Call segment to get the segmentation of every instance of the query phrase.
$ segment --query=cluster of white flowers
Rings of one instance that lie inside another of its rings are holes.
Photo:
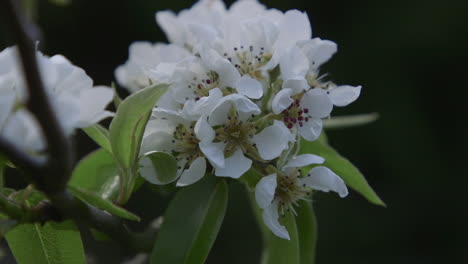
[[[108,87],[99,86],[93,88],[93,82],[82,69],[71,64],[67,59],[60,55],[56,55],[50,58],[36,51],[37,61],[43,82],[51,103],[66,134],[71,135],[74,129],[86,127],[94,124],[107,117],[114,116],[111,112],[104,110],[113,97],[113,90]],[[29,98],[17,48],[9,47],[0,52],[0,135],[10,141],[18,147],[29,153],[39,154],[45,150],[45,142],[39,124],[32,114],[26,108],[27,101],[35,98]]]
[[[310,154],[296,156],[293,150],[301,139],[312,141],[318,138],[322,129],[322,119],[330,116],[333,106],[345,106],[357,99],[360,93],[361,86],[341,86],[325,80],[319,71],[321,65],[331,58],[338,48],[334,42],[313,37],[308,15],[295,9],[284,13],[275,9],[268,9],[255,0],[238,0],[228,10],[221,0],[201,0],[191,8],[176,14],[170,11],[157,12],[156,19],[168,37],[170,44],[137,42],[130,46],[129,61],[116,69],[116,77],[119,83],[133,92],[151,84],[166,83],[170,85],[168,90],[157,103],[145,134],[142,146],[142,153],[153,151],[166,151],[174,154],[178,162],[179,174],[178,187],[194,183],[203,177],[210,166],[218,177],[239,178],[253,167],[265,175],[257,185],[255,193],[259,207],[263,210],[264,223],[278,236],[289,240],[288,231],[278,222],[278,215],[292,209],[298,200],[306,199],[312,190],[335,191],[342,197],[347,196],[347,189],[343,181],[328,168],[321,166],[315,167],[306,176],[302,176],[299,169],[307,165],[324,163],[323,158]],[[141,173],[151,173],[150,162],[143,159]]]

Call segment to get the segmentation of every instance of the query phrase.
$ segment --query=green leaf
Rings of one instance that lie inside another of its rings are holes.
[[[174,157],[170,154],[163,152],[151,152],[142,157],[142,162],[146,162],[152,165],[147,167],[144,172],[140,169],[140,175],[148,181],[153,184],[162,185],[168,184],[176,180],[178,175],[177,162]]]
[[[299,206],[295,209],[297,213],[296,222],[298,234],[300,254],[300,264],[313,264],[315,261],[315,257],[317,237],[317,221],[310,201],[305,201],[303,200],[298,203]]]
[[[303,140],[302,143],[300,152],[301,154],[310,153],[318,155],[324,158],[326,162],[322,165],[329,168],[342,178],[347,185],[363,195],[368,201],[377,205],[385,206],[385,204],[378,196],[370,186],[365,178],[359,170],[349,161],[337,153],[332,147],[320,140],[312,141],[312,142]]]
[[[96,124],[82,129],[89,137],[101,147],[108,151],[112,154],[111,144],[110,146],[109,137],[109,133],[106,128],[98,124]]]
[[[167,90],[167,85],[162,84],[148,87],[128,96],[120,105],[115,116],[110,126],[110,140],[113,152],[120,166],[125,169],[132,168],[138,157],[139,152],[144,130],[157,100]]]
[[[111,154],[107,151],[103,149],[98,149],[85,157],[78,163],[72,175],[69,185],[70,186],[81,188],[98,194],[101,198],[113,200],[116,197],[119,190],[119,179],[117,166]]]
[[[5,235],[10,248],[18,264],[60,264],[64,263],[71,264],[81,264],[86,263],[83,246],[81,240],[80,234],[73,222],[69,221],[59,223],[53,222],[49,222],[42,226],[39,224],[23,224],[19,225]]]
[[[159,232],[151,257],[151,263],[157,264],[161,263],[182,264],[197,264],[204,263],[216,238],[220,228],[226,211],[228,196],[228,186],[224,180],[216,180],[214,176],[206,175],[203,180],[192,185],[185,187],[179,191],[171,202],[164,216],[164,221]]]
[[[122,100],[119,95],[117,89],[116,85],[113,81],[111,84],[111,88],[112,87],[114,91],[113,102],[116,109],[118,109],[118,108],[120,105],[122,101]]]
[[[106,199],[101,198],[98,194],[88,191],[78,187],[69,186],[70,191],[78,198],[83,201],[92,205],[100,209],[108,212],[113,215],[130,220],[136,221],[140,221],[140,218],[136,215],[128,211],[123,208],[116,205],[112,202]]]

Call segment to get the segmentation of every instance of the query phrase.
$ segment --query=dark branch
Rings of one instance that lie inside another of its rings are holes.
[[[108,213],[91,206],[72,196],[68,191],[65,191],[54,195],[50,195],[51,202],[65,215],[73,219],[79,224],[95,229],[106,234],[113,240],[126,248],[139,252],[151,252],[156,236],[156,230],[152,230],[142,233],[133,233],[123,224],[122,220],[113,216]]]
[[[28,108],[35,116],[39,122],[46,138],[48,149],[47,148],[48,156],[47,173],[43,173],[43,178],[41,182],[35,184],[42,190],[49,193],[59,192],[65,188],[71,174],[72,166],[72,158],[71,143],[64,133],[54,112],[47,96],[46,90],[43,84],[38,66],[34,39],[37,40],[32,35],[40,31],[32,24],[28,22],[25,17],[20,11],[18,4],[21,1],[7,0],[1,0],[6,18],[11,26],[11,30],[15,35],[18,43],[18,47],[23,67],[23,71],[27,82],[29,97],[30,98],[27,104]]]

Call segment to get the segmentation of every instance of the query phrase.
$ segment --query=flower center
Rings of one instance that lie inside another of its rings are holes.
[[[311,192],[310,188],[301,183],[299,179],[300,174],[299,170],[295,169],[292,173],[288,175],[280,173],[277,173],[278,176],[277,181],[277,186],[275,192],[275,197],[278,201],[279,207],[279,212],[283,215],[288,211],[292,210],[296,214],[294,207],[299,200],[307,200],[307,196],[309,196]]]
[[[228,114],[228,120],[227,124],[221,125],[219,128],[215,129],[215,142],[223,142],[227,144],[224,150],[224,154],[226,158],[232,156],[240,147],[244,153],[256,159],[260,159],[261,160],[256,149],[256,144],[252,143],[251,139],[257,132],[258,128],[252,118],[250,118],[244,122],[239,119],[237,111],[232,107]]]
[[[173,138],[172,142],[174,146],[172,151],[177,161],[185,159],[188,163],[199,157],[203,155],[198,146],[199,140],[195,135],[193,129],[193,123],[188,129],[184,124],[179,124],[176,128],[173,134]]]
[[[246,47],[242,45],[241,46],[233,48],[233,52],[229,55],[226,51],[223,56],[230,61],[232,65],[234,65],[241,75],[249,75],[253,78],[258,79],[262,79],[263,77],[260,68],[266,64],[270,60],[272,56],[270,53],[266,53],[264,47],[256,47],[252,45]]]
[[[205,97],[209,95],[209,91],[214,88],[218,87],[219,81],[219,76],[216,72],[212,71],[210,71],[206,73],[206,77],[205,78],[197,76],[194,76],[191,81],[188,85],[188,89],[192,90],[194,95],[195,95],[195,100],[199,100],[201,97]]]
[[[308,122],[311,117],[309,114],[309,109],[301,106],[301,99],[303,95],[303,93],[293,96],[294,101],[288,108],[284,110],[281,114],[283,121],[288,128],[290,129],[295,125],[299,125],[297,126],[303,127],[306,122]]]

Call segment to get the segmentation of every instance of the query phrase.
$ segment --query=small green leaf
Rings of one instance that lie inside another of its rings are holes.
[[[98,124],[96,124],[82,129],[89,137],[101,147],[108,151],[112,154],[112,151],[109,140],[109,132],[102,126]]]
[[[176,180],[178,175],[177,174],[178,171],[177,166],[177,162],[174,157],[170,154],[163,152],[153,152],[145,154],[141,161],[142,163],[146,163],[150,166],[145,166],[145,168],[140,170],[140,175],[148,181],[153,184],[162,185],[168,184]]]
[[[59,223],[53,222],[49,222],[42,226],[39,224],[22,224],[17,226],[6,234],[6,238],[10,248],[18,264],[59,264],[63,263],[72,264],[81,264],[86,263],[83,246],[79,232],[73,222],[69,221]]]
[[[113,152],[120,166],[125,169],[132,168],[138,157],[142,138],[147,122],[158,99],[167,90],[167,85],[162,84],[148,87],[128,96],[120,105],[115,116],[110,126],[110,140]]]
[[[298,203],[298,207],[295,209],[297,213],[296,220],[300,250],[300,264],[313,264],[315,261],[315,257],[317,237],[317,221],[310,201],[305,201],[303,200]]]
[[[361,194],[369,201],[377,205],[385,206],[385,204],[378,196],[370,186],[365,178],[359,170],[349,161],[337,153],[332,147],[320,140],[312,141],[312,142],[303,140],[302,143],[300,152],[301,154],[310,153],[318,155],[324,158],[326,162],[322,165],[329,168],[342,178],[346,184]]]
[[[107,151],[103,149],[98,149],[85,157],[78,163],[72,175],[69,185],[70,186],[81,188],[98,194],[101,198],[110,200],[115,198],[119,190],[119,179],[117,166],[111,154]]]
[[[228,186],[224,180],[217,180],[212,176],[206,175],[203,180],[192,185],[185,187],[179,191],[171,202],[164,216],[164,221],[159,232],[151,257],[151,263],[157,264],[161,263],[182,264],[197,264],[204,263],[216,238],[220,228],[226,211],[228,196]]]
[[[116,205],[112,202],[106,199],[101,198],[98,194],[88,191],[78,187],[69,186],[70,191],[79,199],[96,207],[100,209],[108,212],[113,215],[126,219],[134,221],[140,221],[140,218],[136,215],[128,211],[123,208]]]
[[[327,129],[344,128],[365,125],[374,122],[378,119],[379,115],[376,113],[371,113],[367,114],[360,114],[356,115],[344,116],[332,117],[334,118],[324,120],[323,125],[323,127]]]
[[[116,109],[118,109],[118,108],[122,102],[122,100],[119,95],[117,89],[116,85],[113,81],[111,84],[112,89],[113,87],[114,93],[113,102]]]

